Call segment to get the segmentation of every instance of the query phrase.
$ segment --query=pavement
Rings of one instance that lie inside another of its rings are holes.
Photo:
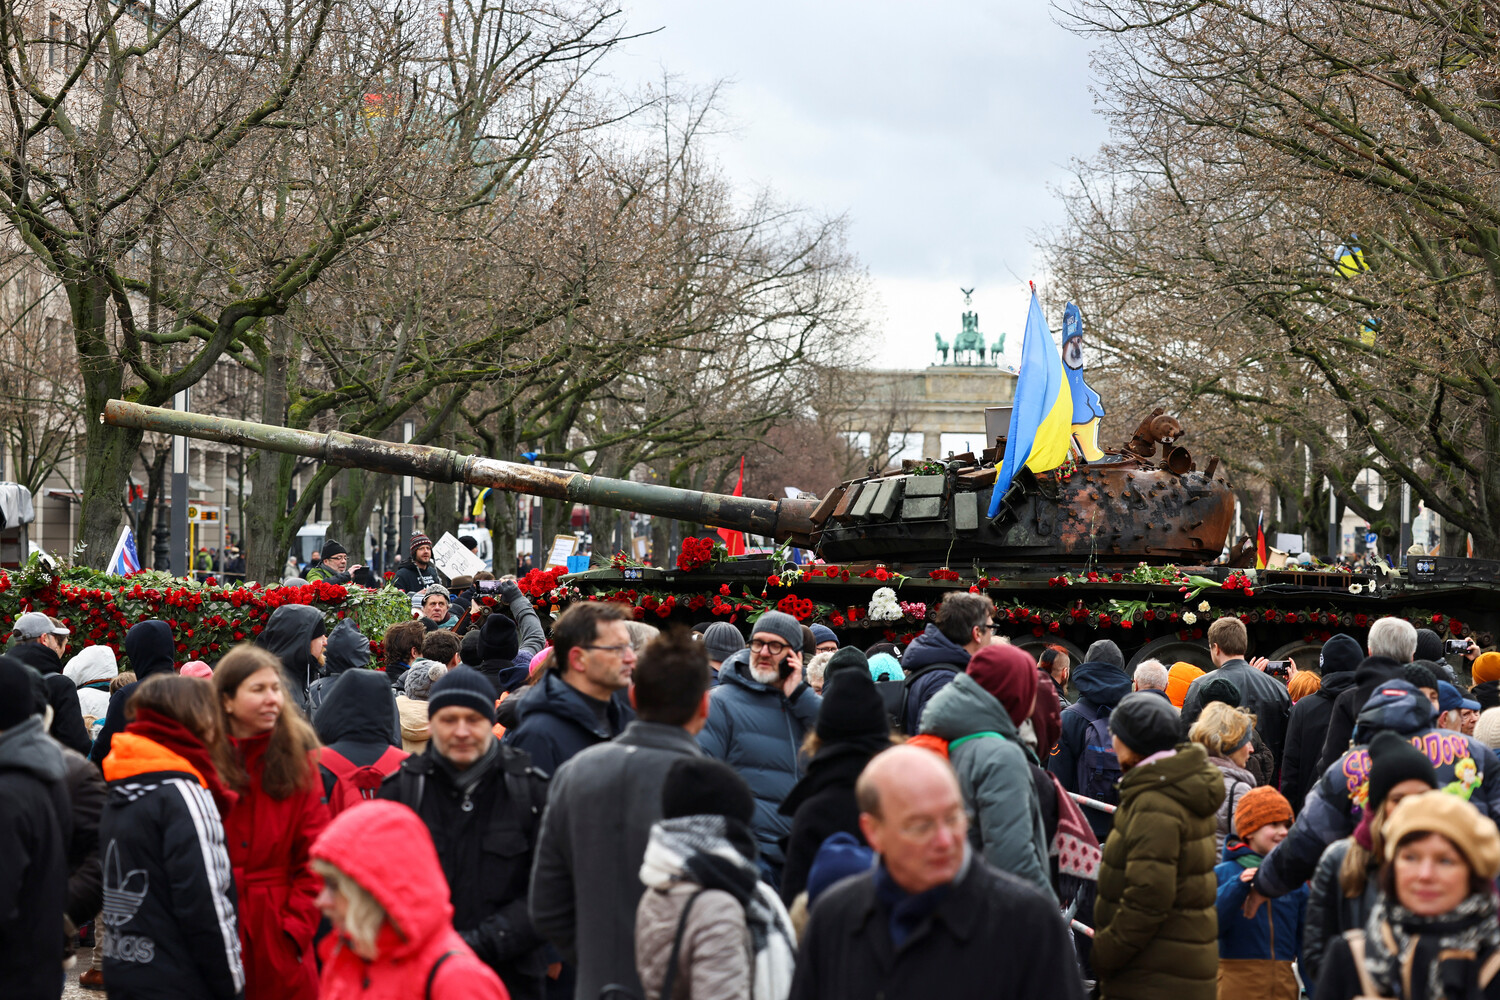
[[[102,1000],[106,995],[104,991],[95,991],[82,988],[78,985],[78,975],[81,970],[74,969],[69,972],[62,995],[63,1000]]]

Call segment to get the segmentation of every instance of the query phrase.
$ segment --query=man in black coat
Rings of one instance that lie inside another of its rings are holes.
[[[1210,656],[1217,668],[1195,679],[1189,687],[1181,712],[1184,732],[1196,721],[1206,703],[1205,690],[1217,677],[1232,681],[1241,694],[1243,707],[1256,716],[1256,727],[1271,750],[1279,767],[1284,751],[1286,731],[1291,704],[1286,685],[1263,671],[1266,661],[1261,658],[1250,664],[1244,658],[1249,645],[1246,627],[1238,618],[1226,616],[1213,621],[1208,630]]]
[[[401,802],[416,811],[428,828],[450,888],[454,927],[482,961],[495,970],[516,1000],[541,1000],[545,970],[541,938],[534,928],[527,907],[528,883],[541,813],[548,795],[544,776],[531,767],[527,755],[497,742],[492,731],[495,715],[493,689],[488,680],[472,668],[460,664],[432,686],[428,701],[431,740],[424,754],[407,758],[399,770],[384,781],[378,797]]]
[[[1026,882],[991,868],[969,848],[965,807],[956,777],[941,757],[917,747],[896,747],[873,758],[857,785],[862,830],[880,859],[872,871],[845,879],[819,897],[803,936],[790,1000],[867,1000],[872,997],[940,997],[951,1000],[1005,997],[1009,1000],[1081,1000],[1083,991],[1067,927],[1053,902]]]
[[[7,996],[34,998],[61,996],[63,983],[64,921],[68,872],[66,850],[71,834],[64,783],[66,771],[61,748],[47,736],[33,710],[32,681],[25,666],[9,657],[0,656],[0,992]]]
[[[418,532],[411,537],[408,548],[409,558],[402,562],[395,572],[393,583],[399,589],[407,593],[416,593],[432,585],[440,582],[435,568],[432,563],[432,542],[425,534]]]
[[[49,733],[64,746],[86,756],[90,752],[91,742],[84,724],[76,686],[63,673],[62,659],[71,631],[40,612],[29,612],[19,616],[13,627],[13,644],[7,654],[36,670],[43,677],[48,702],[54,711]]]
[[[1405,619],[1387,617],[1375,621],[1371,626],[1367,641],[1368,657],[1355,669],[1354,684],[1335,699],[1324,741],[1313,776],[1313,783],[1350,749],[1354,726],[1358,715],[1378,686],[1387,681],[1402,678],[1404,665],[1412,661],[1416,651],[1417,637],[1415,628]]]
[[[527,679],[531,658],[546,645],[546,636],[530,599],[522,594],[515,582],[507,580],[499,583],[498,597],[510,608],[510,617],[499,611],[487,615],[478,633],[479,670],[494,684],[497,698],[520,687]]]
[[[635,954],[635,917],[644,888],[638,876],[652,825],[662,817],[662,789],[668,771],[678,759],[703,756],[694,735],[702,729],[708,714],[709,669],[705,645],[682,634],[660,637],[648,646],[634,672],[631,699],[639,715],[615,741],[585,749],[564,764],[553,777],[531,882],[530,909],[536,927],[577,970],[576,997],[599,997],[604,986],[618,984],[640,993]]]
[[[148,620],[134,624],[126,634],[124,645],[130,668],[136,675],[136,682],[124,686],[111,694],[104,724],[89,753],[90,759],[99,766],[111,750],[113,735],[125,727],[125,705],[140,682],[155,674],[175,672],[175,642],[171,628],[165,621]]]
[[[1343,692],[1355,686],[1355,671],[1364,655],[1356,639],[1339,633],[1325,642],[1320,652],[1319,670],[1321,675],[1321,685],[1319,691],[1303,698],[1294,705],[1289,716],[1281,766],[1280,790],[1296,812],[1300,812],[1305,795],[1323,772],[1316,770],[1336,701]]]

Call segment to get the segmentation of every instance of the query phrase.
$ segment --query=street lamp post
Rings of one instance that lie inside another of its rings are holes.
[[[175,577],[184,577],[191,571],[191,554],[188,549],[189,543],[189,477],[188,473],[189,455],[188,438],[179,435],[172,438],[171,460],[172,466],[171,546],[170,571]],[[185,389],[175,394],[174,408],[180,412],[189,412],[189,392]]]
[[[401,485],[400,512],[400,543],[406,545],[413,533],[414,506],[413,501],[413,481],[411,476],[402,476]],[[414,436],[414,420],[408,419],[403,422],[403,441],[409,444]],[[409,551],[405,554],[410,557]]]

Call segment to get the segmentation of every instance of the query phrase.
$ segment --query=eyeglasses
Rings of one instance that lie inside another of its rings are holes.
[[[627,651],[633,648],[630,644],[611,645],[585,645],[578,648],[606,651],[621,656]]]
[[[966,833],[968,818],[966,813],[961,811],[941,817],[922,817],[903,824],[899,829],[904,836],[913,839],[927,839],[934,835],[940,826],[947,829],[951,833],[961,837]]]
[[[1001,625],[998,623],[990,622],[976,627],[989,630],[992,633],[996,633],[1000,631]]]
[[[752,639],[749,645],[750,650],[756,653],[765,652],[769,652],[774,656],[783,654],[791,648],[788,645],[776,642]]]

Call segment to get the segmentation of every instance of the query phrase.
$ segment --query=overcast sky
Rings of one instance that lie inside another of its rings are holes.
[[[1088,45],[1055,22],[1055,13],[1045,0],[953,0],[937,6],[872,0],[760,0],[756,4],[675,0],[625,0],[631,30],[664,29],[630,44],[612,65],[621,82],[658,78],[664,69],[689,87],[728,81],[721,100],[730,129],[714,141],[720,162],[741,187],[769,187],[786,201],[849,220],[850,247],[868,269],[874,294],[871,319],[878,344],[877,364],[917,368],[931,362],[934,331],[950,341],[960,327],[961,287],[975,287],[974,306],[988,340],[1006,331],[1009,363],[1017,363],[1026,310],[1026,280],[1040,275],[1032,239],[1038,230],[1061,221],[1061,206],[1050,188],[1065,183],[1069,160],[1090,155],[1107,135],[1089,92]]]

